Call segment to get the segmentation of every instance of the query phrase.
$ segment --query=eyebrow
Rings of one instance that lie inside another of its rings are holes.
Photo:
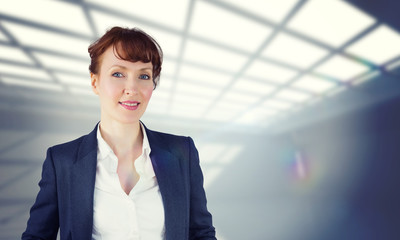
[[[123,69],[127,69],[127,67],[120,65],[117,64],[113,65],[109,68],[118,67]],[[150,67],[145,67],[140,69],[138,70],[154,70]]]
[[[126,69],[127,67],[120,65],[114,64],[116,65],[112,65],[110,68],[118,67],[121,68]]]

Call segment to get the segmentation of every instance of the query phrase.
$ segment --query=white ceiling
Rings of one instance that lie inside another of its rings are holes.
[[[40,168],[46,147],[78,137],[93,122],[99,121],[98,99],[90,90],[88,45],[114,25],[140,28],[152,35],[162,46],[165,56],[160,84],[155,91],[143,120],[153,128],[177,133],[190,134],[196,133],[206,139],[217,132],[228,129],[231,134],[220,141],[197,141],[208,188],[238,156],[247,156],[246,146],[258,145],[240,138],[232,140],[237,132],[257,134],[258,140],[285,117],[306,109],[318,102],[326,102],[341,93],[360,94],[359,87],[383,73],[390,73],[400,66],[400,34],[392,28],[346,2],[337,0],[287,0],[273,1],[251,0],[182,0],[164,1],[160,0],[130,1],[115,0],[47,1],[14,0],[0,5],[0,110],[7,117],[8,125],[0,128],[1,139],[0,144],[0,239],[13,239],[20,234],[26,223],[29,208],[37,191],[37,183],[40,177]],[[53,116],[53,122],[44,122],[40,119],[29,119],[29,126],[20,126],[20,118],[39,115]],[[288,213],[281,220],[282,229],[276,229],[277,234],[285,233],[288,220],[302,221]],[[280,163],[269,161],[270,173],[279,175]],[[279,202],[280,210],[289,206]],[[224,239],[222,230],[219,239]],[[224,202],[220,207],[228,206]]]
[[[23,94],[29,97],[31,88],[50,99],[52,94],[63,95],[68,99],[72,97],[77,101],[67,101],[63,104],[92,108],[97,115],[96,97],[91,93],[89,83],[87,46],[113,25],[142,28],[157,39],[165,52],[165,58],[160,87],[154,93],[152,101],[144,119],[151,122],[157,122],[161,115],[163,119],[201,122],[206,126],[222,126],[227,124],[262,131],[278,116],[303,107],[317,98],[322,99],[343,88],[351,88],[352,84],[364,76],[393,62],[400,55],[400,37],[399,33],[348,3],[341,1],[304,1],[288,0],[276,2],[262,1],[253,1],[249,4],[242,1],[192,1],[186,0],[172,1],[104,1],[90,0],[81,2],[47,1],[24,1],[24,9],[19,1],[11,1],[0,8],[0,82],[2,88],[23,89]]]

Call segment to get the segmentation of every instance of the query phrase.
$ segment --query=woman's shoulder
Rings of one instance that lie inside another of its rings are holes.
[[[154,141],[163,143],[167,143],[175,145],[176,144],[182,144],[187,143],[191,141],[191,137],[187,136],[174,134],[166,132],[156,131],[148,129],[147,130],[146,132],[149,139],[149,141]]]
[[[188,136],[173,134],[173,133],[157,131],[153,130],[147,129],[147,133],[153,134],[161,138],[166,138],[178,140],[187,139],[188,137]]]
[[[174,154],[175,155],[187,155],[190,153],[190,149],[196,148],[195,147],[194,143],[191,137],[187,136],[173,134],[164,132],[149,130],[147,128],[147,134],[150,145],[153,150],[153,147],[160,148],[164,149]]]
[[[97,148],[96,127],[93,131],[88,134],[84,135],[70,141],[55,145],[50,148],[53,153],[60,153],[69,155],[72,154],[76,154],[79,152],[86,152],[94,150],[98,149]]]
[[[74,149],[80,146],[83,140],[87,135],[83,135],[75,139],[65,142],[57,144],[52,146],[51,149],[56,151],[69,149]]]

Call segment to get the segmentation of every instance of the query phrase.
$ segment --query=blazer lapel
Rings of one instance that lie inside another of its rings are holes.
[[[96,135],[97,131],[97,124],[95,129],[85,137],[83,139],[80,145],[77,157],[73,163],[72,168],[72,177],[71,181],[72,185],[71,190],[71,198],[72,236],[75,239],[91,239],[93,223],[93,198],[95,182],[97,159],[97,139]]]
[[[164,205],[165,217],[166,239],[184,239],[186,234],[184,226],[187,226],[188,216],[188,202],[187,198],[188,194],[187,183],[183,178],[182,168],[180,160],[168,149],[168,143],[160,137],[159,133],[149,130],[145,127],[151,150],[150,156],[156,176]]]
[[[169,148],[168,142],[160,136],[160,133],[149,130],[145,127],[151,150],[150,156],[158,183],[164,206],[165,216],[166,239],[184,239],[186,236],[185,228],[188,224],[189,209],[188,202],[188,179],[184,179],[183,167],[180,160]],[[97,160],[97,124],[95,129],[84,138],[80,145],[77,157],[73,163],[71,171],[71,211],[72,237],[75,239],[91,239],[93,224],[93,201]]]

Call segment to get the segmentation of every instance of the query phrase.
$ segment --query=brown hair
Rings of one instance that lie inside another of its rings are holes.
[[[154,89],[155,89],[159,81],[163,56],[162,50],[158,43],[150,36],[138,28],[128,28],[114,27],[109,30],[100,38],[89,46],[88,51],[91,58],[91,62],[89,66],[90,73],[98,74],[103,53],[111,46],[114,48],[114,52],[118,58],[128,61],[135,62],[141,61],[145,63],[151,62],[153,67],[153,79]]]

